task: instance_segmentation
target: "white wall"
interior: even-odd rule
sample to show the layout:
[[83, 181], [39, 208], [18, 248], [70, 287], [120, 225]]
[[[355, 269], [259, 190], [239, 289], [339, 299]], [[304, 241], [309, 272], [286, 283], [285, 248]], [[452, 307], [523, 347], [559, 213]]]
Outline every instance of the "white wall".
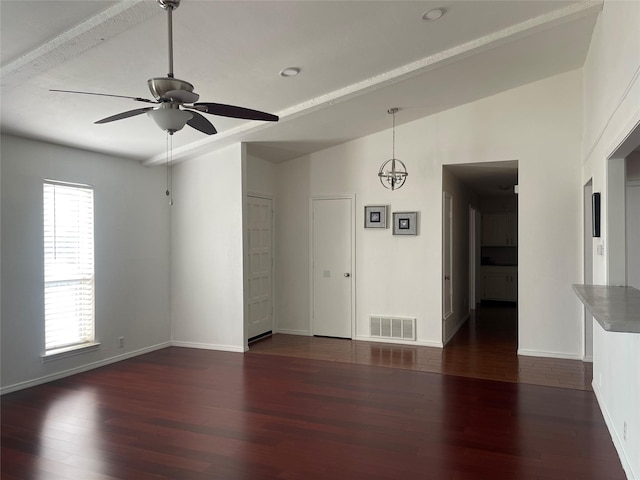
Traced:
[[626, 159], [626, 179], [629, 181], [640, 181], [640, 150], [629, 155]]
[[247, 180], [243, 176], [244, 153], [242, 144], [235, 144], [222, 150], [173, 166], [174, 205], [171, 212], [172, 284], [171, 302], [172, 314], [172, 341], [174, 345], [242, 352], [246, 346], [244, 326], [243, 229], [244, 186]]
[[310, 158], [306, 156], [301, 158], [276, 164], [276, 194], [275, 289], [276, 293], [275, 304], [275, 331], [283, 333], [310, 335], [309, 294], [310, 220], [309, 216], [310, 200]]
[[247, 194], [252, 194], [265, 195], [269, 197], [273, 197], [275, 192], [276, 178], [276, 165], [255, 156], [247, 154], [246, 168]]
[[[121, 359], [134, 354], [168, 345], [170, 338], [169, 294], [169, 209], [164, 192], [164, 171], [142, 167], [135, 161], [3, 135], [1, 139], [1, 198], [2, 244], [1, 257], [2, 313], [1, 317], [2, 345], [2, 388], [4, 392], [41, 382]], [[43, 363], [40, 357], [44, 350], [44, 305], [42, 199], [42, 183], [45, 178], [93, 185], [95, 198], [95, 228], [96, 340], [102, 344], [98, 350]], [[125, 337], [125, 348], [118, 348], [118, 337]]]
[[[287, 328], [308, 334], [308, 266], [301, 265], [308, 260], [308, 199], [311, 195], [355, 193], [359, 219], [366, 204], [389, 204], [392, 211], [420, 211], [420, 234], [415, 237], [395, 237], [389, 231], [367, 231], [359, 224], [356, 231], [356, 281], [357, 337], [367, 338], [369, 314], [380, 314], [417, 317], [417, 342], [428, 345], [442, 345], [441, 283], [442, 165], [519, 159], [519, 201], [520, 353], [581, 359], [581, 328], [580, 306], [569, 285], [580, 281], [580, 237], [581, 214], [580, 150], [582, 118], [581, 99], [581, 71], [574, 71], [509, 91], [400, 126], [396, 130], [396, 155], [406, 163], [409, 173], [406, 186], [392, 193], [380, 186], [377, 175], [380, 164], [389, 157], [392, 133], [388, 130], [315, 153], [298, 160], [278, 165], [279, 171], [296, 179], [287, 186], [296, 192], [285, 192], [279, 202], [278, 242], [287, 237], [287, 248], [280, 256], [281, 275], [287, 279], [286, 289], [281, 288], [279, 302], [287, 305], [296, 298], [296, 315], [286, 315]], [[282, 257], [289, 251], [294, 252], [295, 261]]]
[[[593, 191], [602, 193], [602, 237], [600, 241], [608, 254], [611, 242], [607, 235], [607, 160], [640, 121], [640, 2], [606, 1], [602, 13], [598, 19], [584, 68], [584, 87], [585, 133], [583, 145], [584, 159], [582, 174], [583, 185], [593, 176]], [[604, 416], [629, 478], [640, 478], [640, 344], [640, 335], [605, 332], [596, 322], [594, 328], [594, 388]], [[607, 284], [607, 256], [593, 256], [595, 284]], [[625, 421], [627, 425], [627, 440], [623, 438]]]

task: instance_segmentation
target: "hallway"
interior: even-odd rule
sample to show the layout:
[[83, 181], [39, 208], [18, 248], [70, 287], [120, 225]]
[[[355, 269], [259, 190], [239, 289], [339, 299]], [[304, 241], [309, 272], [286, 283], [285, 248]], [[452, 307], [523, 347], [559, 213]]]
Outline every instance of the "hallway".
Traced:
[[471, 316], [445, 348], [441, 348], [327, 338], [276, 334], [250, 345], [249, 354], [263, 354], [368, 365], [373, 365], [467, 377], [591, 391], [592, 364], [574, 360], [521, 356], [517, 356], [517, 307], [496, 305], [480, 306]]

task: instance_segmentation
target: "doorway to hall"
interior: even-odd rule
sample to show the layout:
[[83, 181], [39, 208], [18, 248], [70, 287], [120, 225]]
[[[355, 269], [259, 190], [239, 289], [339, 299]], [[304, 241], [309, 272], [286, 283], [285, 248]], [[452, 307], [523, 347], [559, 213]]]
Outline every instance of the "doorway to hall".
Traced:
[[[486, 354], [510, 355], [517, 362], [518, 337], [518, 161], [449, 165], [443, 167], [443, 190], [458, 198], [458, 207], [453, 209], [451, 248], [454, 257], [451, 280], [454, 290], [454, 313], [447, 318], [443, 318], [443, 342], [446, 349], [465, 349]], [[443, 232], [443, 243], [446, 238]]]

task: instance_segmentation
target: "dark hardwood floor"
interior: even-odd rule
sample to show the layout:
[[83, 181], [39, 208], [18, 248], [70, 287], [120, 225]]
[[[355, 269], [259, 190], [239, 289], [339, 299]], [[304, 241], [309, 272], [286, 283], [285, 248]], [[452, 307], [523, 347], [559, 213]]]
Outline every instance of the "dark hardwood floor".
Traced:
[[444, 349], [439, 348], [337, 339], [287, 335], [275, 335], [250, 345], [250, 353], [265, 354], [370, 365], [375, 365], [460, 376], [586, 390], [592, 390], [591, 385], [593, 373], [592, 364], [576, 360], [521, 356], [517, 355], [518, 334], [517, 329], [517, 308], [513, 305], [497, 303], [481, 306], [472, 312], [470, 320], [464, 324]]
[[[562, 388], [437, 373], [402, 366], [416, 361], [394, 349], [388, 354], [368, 350], [372, 364], [296, 357], [253, 351], [241, 354], [171, 347], [78, 375], [6, 395], [1, 398], [1, 472], [3, 480], [122, 479], [282, 479], [429, 479], [438, 480], [493, 479], [557, 480], [578, 479], [625, 479], [622, 468], [592, 391]], [[264, 347], [278, 339], [262, 340]]]

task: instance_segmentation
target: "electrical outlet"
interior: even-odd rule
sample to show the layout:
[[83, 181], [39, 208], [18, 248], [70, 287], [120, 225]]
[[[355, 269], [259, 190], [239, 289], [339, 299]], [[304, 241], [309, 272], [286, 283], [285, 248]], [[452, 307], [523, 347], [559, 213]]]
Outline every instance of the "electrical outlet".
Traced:
[[119, 348], [123, 348], [124, 346], [124, 337], [119, 337], [118, 344]]
[[623, 425], [623, 439], [626, 443], [627, 439], [627, 422], [625, 421]]

